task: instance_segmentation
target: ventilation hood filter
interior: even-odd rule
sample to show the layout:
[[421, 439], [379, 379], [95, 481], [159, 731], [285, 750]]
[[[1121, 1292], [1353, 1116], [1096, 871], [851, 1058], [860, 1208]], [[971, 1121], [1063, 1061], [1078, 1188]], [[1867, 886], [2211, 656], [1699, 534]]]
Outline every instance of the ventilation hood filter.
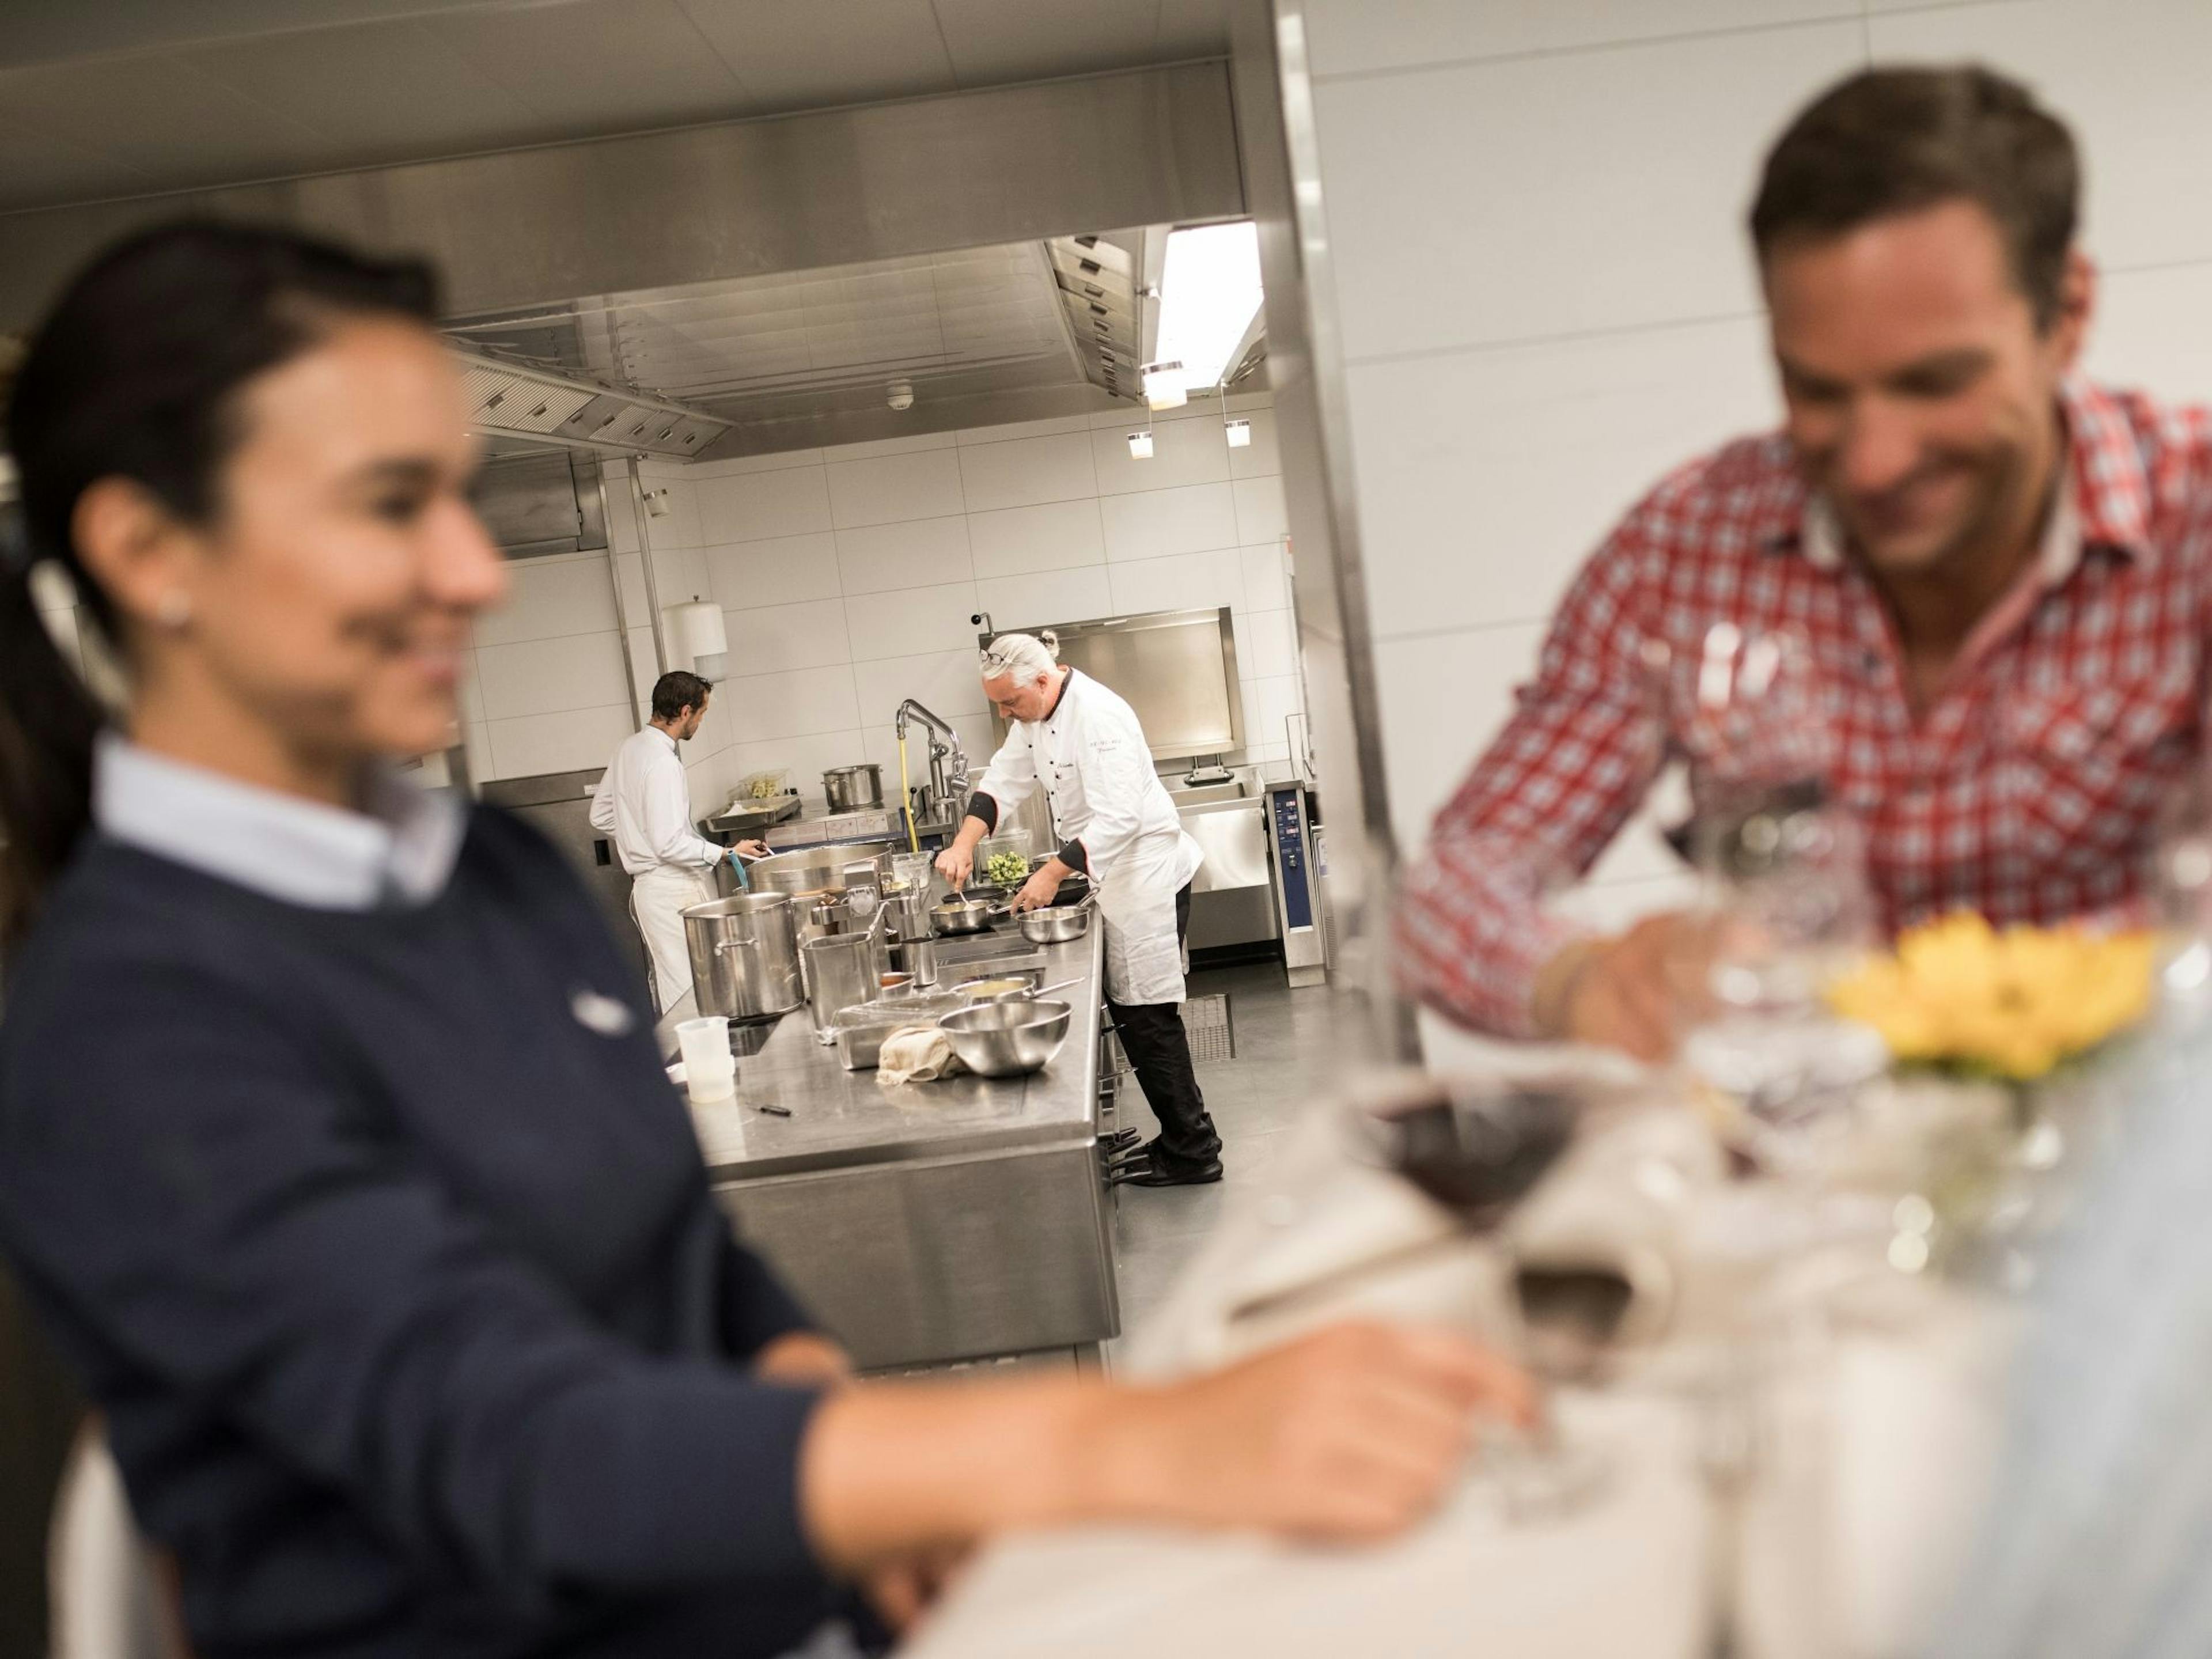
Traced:
[[508, 435], [618, 453], [684, 458], [696, 455], [730, 428], [731, 422], [681, 404], [523, 364], [510, 362], [453, 347], [461, 363], [471, 428], [489, 435]]

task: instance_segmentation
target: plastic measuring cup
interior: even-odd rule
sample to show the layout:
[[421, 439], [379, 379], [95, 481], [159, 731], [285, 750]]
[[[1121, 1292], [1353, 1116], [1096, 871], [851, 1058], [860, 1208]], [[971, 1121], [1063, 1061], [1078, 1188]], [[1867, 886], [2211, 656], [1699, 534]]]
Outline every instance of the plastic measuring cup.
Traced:
[[727, 1098], [734, 1093], [737, 1065], [729, 1046], [727, 1018], [721, 1016], [706, 1016], [679, 1022], [675, 1028], [690, 1093], [695, 1100], [707, 1101]]

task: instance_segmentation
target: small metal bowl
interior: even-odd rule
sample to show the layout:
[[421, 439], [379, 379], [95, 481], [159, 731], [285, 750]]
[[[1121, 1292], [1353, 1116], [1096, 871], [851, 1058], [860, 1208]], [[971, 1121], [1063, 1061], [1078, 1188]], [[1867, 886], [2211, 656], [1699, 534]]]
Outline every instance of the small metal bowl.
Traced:
[[1044, 945], [1068, 943], [1085, 936], [1091, 922], [1091, 910], [1085, 906], [1072, 906], [1036, 909], [1024, 912], [1018, 919], [1021, 934], [1030, 943]]
[[956, 1053], [969, 1071], [987, 1078], [1004, 1078], [1035, 1073], [1049, 1062], [1065, 1041], [1071, 1023], [1072, 1006], [1065, 1001], [1042, 1000], [980, 1005], [941, 1017], [938, 1024], [950, 1037]]

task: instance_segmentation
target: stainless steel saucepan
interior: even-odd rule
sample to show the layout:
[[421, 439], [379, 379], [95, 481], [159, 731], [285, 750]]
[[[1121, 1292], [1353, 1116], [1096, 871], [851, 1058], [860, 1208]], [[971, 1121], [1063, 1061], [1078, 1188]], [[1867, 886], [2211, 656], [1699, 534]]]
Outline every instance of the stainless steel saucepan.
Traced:
[[1025, 940], [1036, 945], [1054, 945], [1070, 942], [1086, 935], [1096, 892], [1088, 894], [1076, 905], [1043, 908], [1022, 913], [1018, 918], [1020, 930]]
[[1006, 914], [1005, 905], [989, 897], [967, 897], [956, 895], [938, 902], [930, 910], [933, 926], [939, 933], [951, 935], [972, 934], [985, 931], [994, 918]]

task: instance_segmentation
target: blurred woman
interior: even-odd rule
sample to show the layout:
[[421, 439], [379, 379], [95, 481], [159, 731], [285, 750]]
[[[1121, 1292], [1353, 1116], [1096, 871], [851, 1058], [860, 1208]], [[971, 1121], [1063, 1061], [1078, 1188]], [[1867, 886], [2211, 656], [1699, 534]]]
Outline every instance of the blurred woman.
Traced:
[[[1478, 1403], [1519, 1403], [1515, 1380], [1454, 1336], [1380, 1328], [1331, 1331], [1212, 1376], [1145, 1390], [1048, 1379], [961, 1388], [850, 1385], [842, 1356], [732, 1236], [711, 1200], [682, 1103], [663, 1078], [643, 991], [557, 853], [515, 819], [410, 789], [392, 764], [447, 743], [471, 618], [503, 594], [503, 569], [464, 496], [477, 462], [428, 271], [269, 231], [185, 224], [135, 237], [76, 277], [33, 342], [8, 411], [28, 534], [0, 569], [0, 780], [9, 1000], [0, 1031], [0, 1241], [102, 1408], [143, 1528], [176, 1558], [186, 1620], [200, 1655], [774, 1654], [804, 1637], [849, 1583], [896, 1616], [915, 1605], [933, 1560], [1001, 1529], [1106, 1517], [1370, 1537], [1412, 1523], [1450, 1479]], [[64, 574], [130, 688], [111, 724], [54, 647], [30, 596], [36, 564]]]

